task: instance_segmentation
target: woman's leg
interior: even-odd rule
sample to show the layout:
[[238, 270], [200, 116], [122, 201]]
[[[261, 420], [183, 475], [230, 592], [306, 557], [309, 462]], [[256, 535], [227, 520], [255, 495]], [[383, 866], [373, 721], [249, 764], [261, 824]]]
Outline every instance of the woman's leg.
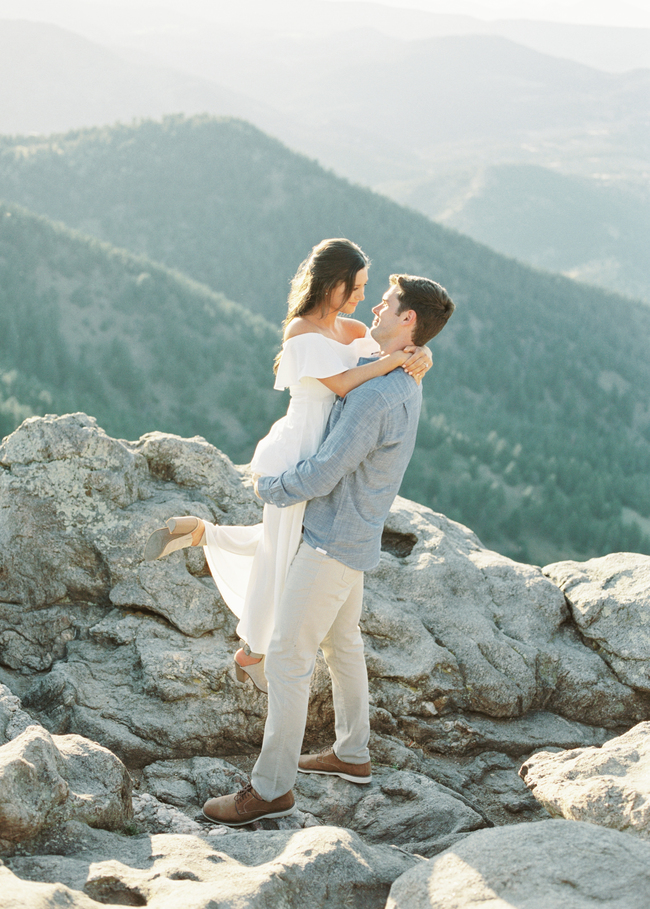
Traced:
[[[252, 564], [243, 607], [237, 629], [239, 635], [248, 645], [253, 654], [263, 654], [267, 653], [273, 630], [276, 611], [283, 592], [288, 572], [299, 546], [305, 505], [301, 503], [287, 508], [280, 508], [270, 505], [264, 505], [262, 533]], [[238, 661], [242, 666], [251, 664]]]

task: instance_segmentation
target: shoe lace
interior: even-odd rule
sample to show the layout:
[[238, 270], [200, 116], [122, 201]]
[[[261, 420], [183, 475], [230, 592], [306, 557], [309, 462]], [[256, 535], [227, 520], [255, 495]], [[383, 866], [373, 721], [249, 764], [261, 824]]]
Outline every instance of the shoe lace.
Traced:
[[249, 783], [241, 789], [235, 796], [235, 804], [239, 803], [250, 794], [253, 790], [252, 783]]

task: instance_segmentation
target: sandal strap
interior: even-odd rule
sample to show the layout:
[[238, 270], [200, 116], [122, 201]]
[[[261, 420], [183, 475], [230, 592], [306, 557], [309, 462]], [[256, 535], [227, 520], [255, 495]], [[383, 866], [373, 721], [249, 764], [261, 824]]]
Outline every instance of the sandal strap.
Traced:
[[247, 642], [243, 642], [242, 649], [246, 655], [255, 658], [260, 658], [264, 656], [264, 654], [258, 653], [251, 651], [250, 647]]

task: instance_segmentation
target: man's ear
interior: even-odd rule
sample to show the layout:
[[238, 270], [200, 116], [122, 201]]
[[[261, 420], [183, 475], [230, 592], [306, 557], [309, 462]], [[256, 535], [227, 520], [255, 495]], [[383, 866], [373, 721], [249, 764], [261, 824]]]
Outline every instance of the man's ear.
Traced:
[[400, 313], [400, 320], [402, 325], [407, 326], [413, 327], [416, 323], [417, 315], [414, 310], [405, 310]]

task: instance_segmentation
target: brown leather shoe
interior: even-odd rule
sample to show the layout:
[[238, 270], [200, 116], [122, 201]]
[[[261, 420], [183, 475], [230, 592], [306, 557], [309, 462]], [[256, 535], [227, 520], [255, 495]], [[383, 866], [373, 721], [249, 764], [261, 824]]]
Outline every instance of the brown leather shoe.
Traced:
[[348, 781], [361, 784], [371, 783], [371, 761], [360, 764], [354, 764], [341, 761], [334, 752], [332, 747], [328, 747], [317, 754], [304, 755], [299, 758], [298, 772], [328, 775], [336, 775]]
[[261, 799], [250, 783], [237, 793], [210, 799], [203, 805], [203, 814], [206, 819], [216, 823], [234, 827], [246, 825], [263, 818], [276, 818], [292, 815], [296, 812], [294, 797], [291, 790], [287, 793], [269, 802]]

